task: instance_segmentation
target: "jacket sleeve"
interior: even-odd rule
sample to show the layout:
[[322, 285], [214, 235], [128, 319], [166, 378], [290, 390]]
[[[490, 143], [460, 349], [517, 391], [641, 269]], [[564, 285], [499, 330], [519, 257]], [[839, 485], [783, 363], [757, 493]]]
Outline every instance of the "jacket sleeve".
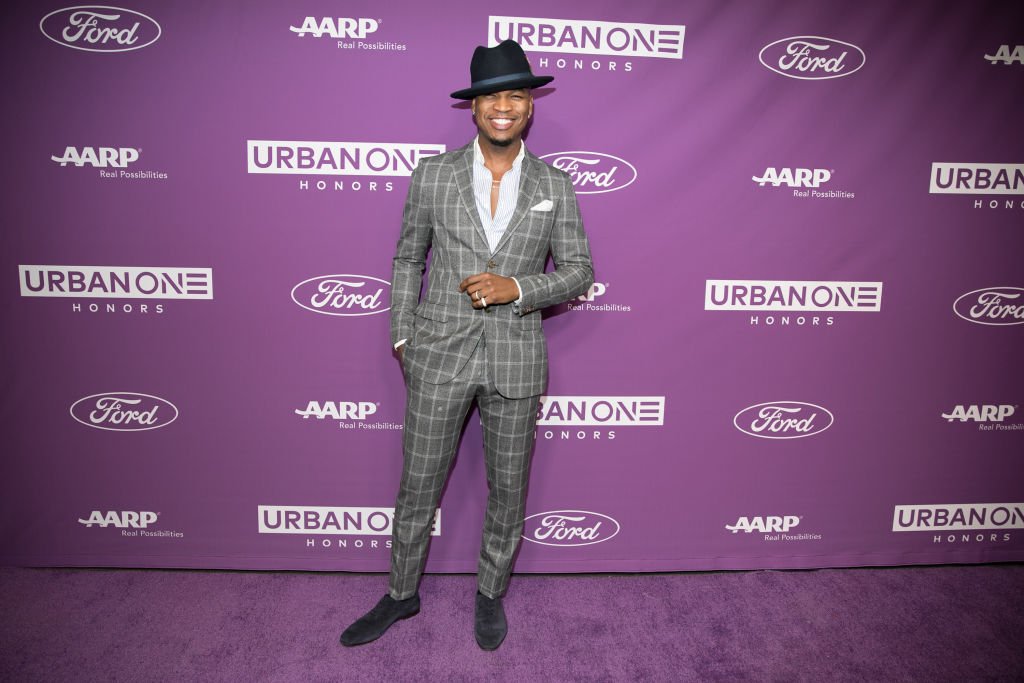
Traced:
[[430, 247], [433, 227], [431, 210], [424, 187], [424, 164], [420, 163], [413, 171], [403, 213], [401, 230], [393, 260], [390, 308], [390, 333], [392, 347], [401, 340], [411, 338], [413, 330], [413, 317], [419, 298], [427, 251]]
[[559, 303], [586, 292], [593, 282], [593, 268], [589, 244], [583, 226], [580, 210], [570, 178], [564, 174], [560, 174], [561, 187], [561, 197], [556, 206], [555, 222], [552, 230], [550, 247], [555, 270], [548, 273], [525, 275], [516, 275], [521, 291], [521, 300], [517, 308], [519, 315], [525, 315], [539, 309]]

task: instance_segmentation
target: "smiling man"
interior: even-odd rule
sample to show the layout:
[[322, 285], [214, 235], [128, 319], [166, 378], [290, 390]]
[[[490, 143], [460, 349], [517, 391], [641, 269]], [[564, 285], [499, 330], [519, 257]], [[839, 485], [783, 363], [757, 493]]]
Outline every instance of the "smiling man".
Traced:
[[[406, 376], [407, 401], [403, 439], [404, 463], [394, 515], [389, 593], [341, 635], [342, 645], [359, 645], [379, 638], [395, 621], [415, 615], [421, 607], [417, 588], [423, 571], [431, 527], [465, 419], [475, 400], [480, 414], [489, 493], [482, 536], [475, 602], [475, 637], [481, 649], [497, 649], [508, 630], [501, 598], [507, 588], [524, 521], [526, 488], [539, 400], [547, 381], [547, 347], [541, 328], [541, 309], [584, 293], [594, 281], [591, 256], [570, 177], [528, 152], [521, 138], [533, 114], [532, 88], [549, 83], [553, 77], [533, 75], [521, 46], [509, 39], [493, 48], [477, 47], [470, 62], [471, 87], [452, 93], [452, 97], [470, 100], [478, 134], [472, 142], [457, 150], [421, 160], [413, 172], [393, 267], [390, 335]], [[419, 295], [428, 250], [432, 250], [426, 290]], [[556, 268], [544, 272], [549, 254]]]

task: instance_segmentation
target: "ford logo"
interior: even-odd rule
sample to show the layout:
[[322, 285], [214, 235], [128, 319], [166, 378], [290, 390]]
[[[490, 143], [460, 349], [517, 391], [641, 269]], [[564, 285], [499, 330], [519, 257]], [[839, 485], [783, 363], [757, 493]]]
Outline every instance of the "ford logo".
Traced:
[[548, 154], [541, 157], [555, 167], [566, 172], [571, 176], [576, 194], [593, 194], [609, 192], [622, 189], [633, 183], [637, 177], [637, 170], [633, 165], [622, 159], [612, 155], [594, 152], [580, 151], [572, 151]]
[[760, 62], [767, 68], [786, 77], [805, 80], [819, 80], [836, 78], [850, 75], [862, 68], [867, 59], [862, 49], [852, 44], [826, 37], [814, 36], [798, 36], [781, 39], [763, 47], [758, 56]]
[[758, 404], [741, 410], [734, 418], [733, 422], [736, 428], [746, 434], [760, 438], [777, 439], [789, 439], [806, 437], [823, 432], [833, 424], [835, 418], [830, 411], [814, 404], [791, 401], [778, 401]]
[[969, 292], [956, 299], [953, 307], [955, 314], [967, 321], [979, 324], [996, 326], [1024, 324], [1024, 300], [1022, 296], [1024, 288], [1014, 287], [990, 287]]
[[294, 302], [304, 309], [325, 315], [342, 316], [363, 316], [386, 312], [389, 308], [389, 294], [385, 293], [385, 287], [390, 287], [390, 282], [375, 277], [360, 275], [341, 274], [315, 277], [302, 281], [292, 289], [291, 296]]
[[166, 426], [178, 418], [179, 411], [171, 402], [156, 396], [132, 392], [108, 392], [83, 397], [71, 405], [70, 414], [77, 421], [90, 427], [112, 431], [144, 431]]
[[42, 32], [47, 38], [63, 46], [91, 52], [124, 52], [140, 49], [154, 43], [161, 35], [161, 27], [154, 19], [133, 10], [107, 6], [75, 6], [54, 11], [44, 16], [39, 25]]
[[551, 546], [579, 546], [595, 544], [609, 540], [620, 532], [620, 524], [611, 517], [599, 513], [576, 510], [561, 510], [534, 514], [525, 519], [523, 537], [526, 541]]

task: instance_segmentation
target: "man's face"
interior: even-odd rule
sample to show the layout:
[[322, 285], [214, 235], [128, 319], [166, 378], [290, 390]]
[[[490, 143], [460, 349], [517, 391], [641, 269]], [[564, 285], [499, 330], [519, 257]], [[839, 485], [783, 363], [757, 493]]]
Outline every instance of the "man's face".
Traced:
[[528, 89], [516, 89], [478, 96], [473, 101], [473, 110], [476, 124], [481, 135], [493, 145], [505, 147], [512, 144], [520, 139], [532, 113], [533, 105], [532, 96]]

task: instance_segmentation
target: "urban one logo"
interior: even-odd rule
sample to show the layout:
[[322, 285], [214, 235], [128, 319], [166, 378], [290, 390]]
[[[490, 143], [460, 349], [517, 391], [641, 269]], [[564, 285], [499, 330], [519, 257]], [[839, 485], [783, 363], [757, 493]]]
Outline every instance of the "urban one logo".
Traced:
[[[394, 508], [350, 507], [293, 506], [258, 505], [259, 522], [258, 533], [265, 534], [318, 534], [391, 536]], [[430, 535], [437, 536], [441, 535], [441, 510], [437, 509]]]
[[892, 532], [898, 532], [943, 530], [950, 531], [998, 529], [1017, 529], [1024, 528], [1024, 503], [1004, 503], [1000, 504], [956, 504], [934, 505], [895, 505]]
[[488, 46], [493, 47], [507, 39], [513, 39], [529, 52], [548, 52], [570, 54], [603, 55], [626, 57], [646, 57], [682, 59], [685, 26], [653, 24], [504, 16], [489, 16]]
[[139, 159], [140, 153], [138, 149], [127, 147], [116, 148], [112, 147], [88, 147], [76, 148], [72, 146], [68, 146], [61, 157], [51, 156], [51, 160], [63, 167], [72, 164], [77, 167], [87, 165], [97, 168], [124, 168]]
[[933, 162], [931, 168], [929, 192], [940, 194], [1024, 194], [1024, 164], [943, 162]]
[[838, 78], [850, 75], [864, 66], [866, 59], [864, 52], [856, 45], [835, 39], [817, 36], [797, 36], [778, 40], [763, 47], [758, 56], [760, 62], [767, 68], [786, 77], [804, 80], [818, 80]]
[[534, 514], [525, 519], [522, 537], [526, 540], [538, 544], [552, 546], [576, 546], [591, 545], [609, 540], [619, 533], [621, 526], [616, 520], [604, 514], [579, 510], [561, 510]]
[[123, 529], [128, 528], [144, 529], [157, 521], [158, 513], [149, 511], [109, 511], [105, 513], [94, 509], [87, 519], [78, 519], [78, 523], [90, 528], [96, 526], [103, 528], [110, 526]]
[[972, 323], [994, 326], [1016, 325], [1024, 324], [1024, 300], [1020, 299], [1024, 288], [1014, 287], [990, 287], [972, 291], [962, 295], [955, 300], [953, 308], [957, 316]]
[[212, 269], [202, 268], [122, 267], [38, 265], [19, 265], [19, 274], [21, 297], [96, 298], [189, 299], [213, 299], [212, 284]]
[[805, 437], [820, 433], [828, 429], [834, 422], [834, 415], [825, 408], [814, 404], [792, 401], [776, 401], [753, 405], [742, 410], [734, 416], [733, 423], [738, 430], [751, 436], [770, 439], [791, 439]]
[[637, 170], [633, 165], [621, 158], [608, 154], [584, 151], [569, 151], [544, 155], [540, 158], [547, 161], [553, 166], [568, 173], [572, 179], [576, 195], [604, 193], [622, 189], [633, 183], [637, 177]]
[[728, 280], [706, 280], [705, 310], [808, 311], [879, 312], [881, 307], [882, 282], [793, 281]]
[[305, 280], [296, 285], [291, 292], [292, 300], [301, 307], [310, 311], [326, 315], [353, 317], [383, 313], [389, 310], [389, 296], [385, 294], [385, 287], [390, 287], [390, 282], [370, 276], [341, 274], [320, 276]]
[[177, 419], [179, 412], [174, 404], [157, 396], [132, 392], [107, 392], [82, 398], [71, 405], [70, 412], [75, 420], [89, 427], [111, 431], [141, 431], [154, 429], [166, 426]]
[[1015, 45], [1011, 50], [1011, 46], [1007, 44], [1003, 44], [998, 49], [994, 55], [984, 55], [984, 59], [991, 64], [998, 64], [1009, 65], [1015, 62], [1024, 65], [1024, 45]]
[[49, 39], [65, 47], [92, 52], [123, 52], [140, 49], [156, 42], [161, 34], [161, 27], [154, 19], [133, 10], [106, 6], [77, 6], [54, 11], [43, 17], [39, 24], [41, 32]]
[[659, 426], [664, 424], [664, 397], [656, 396], [631, 397], [571, 396], [542, 396], [538, 406], [537, 425], [571, 426]]
[[445, 145], [362, 142], [327, 142], [247, 140], [248, 174], [309, 174], [375, 176], [410, 176], [420, 159], [445, 152]]

